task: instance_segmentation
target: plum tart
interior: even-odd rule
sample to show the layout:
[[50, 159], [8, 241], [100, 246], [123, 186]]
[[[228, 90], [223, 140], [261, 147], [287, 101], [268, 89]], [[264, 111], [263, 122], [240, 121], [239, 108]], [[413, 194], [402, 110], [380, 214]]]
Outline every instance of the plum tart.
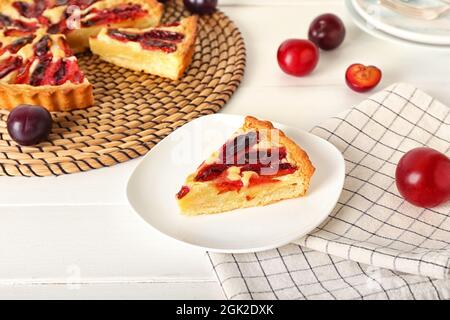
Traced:
[[17, 37], [4, 36], [4, 31], [0, 36], [0, 103], [3, 108], [11, 109], [20, 104], [32, 104], [41, 105], [51, 111], [62, 111], [77, 108], [84, 108], [93, 104], [92, 86], [85, 77], [78, 65], [77, 59], [73, 54], [64, 36], [60, 34], [54, 35], [48, 34], [40, 28], [34, 33]]
[[[65, 34], [72, 49], [77, 53], [85, 50], [89, 48], [89, 38], [98, 34], [103, 27], [126, 27], [143, 28], [157, 25], [160, 21], [163, 11], [163, 5], [156, 0], [105, 0], [101, 1], [95, 0], [83, 0], [93, 4], [85, 7], [81, 7], [80, 11], [73, 10], [68, 12], [64, 11], [63, 17], [58, 18], [48, 28], [49, 33], [61, 33]], [[79, 15], [79, 23], [74, 19], [72, 27], [67, 18], [71, 16], [75, 18]]]
[[81, 71], [74, 53], [83, 51], [89, 47], [89, 37], [94, 36], [104, 27], [130, 27], [143, 28], [159, 24], [163, 11], [163, 5], [156, 0], [0, 0], [0, 107], [10, 109], [20, 104], [34, 104], [41, 105], [51, 111], [63, 111], [88, 107], [93, 104], [92, 86]]
[[192, 16], [175, 23], [149, 28], [140, 29], [132, 28], [103, 28], [96, 37], [91, 37], [90, 42], [90, 46], [93, 53], [97, 54], [104, 60], [119, 66], [160, 76], [175, 80], [180, 78], [191, 61], [194, 50], [197, 30], [197, 16]]
[[240, 208], [265, 205], [285, 199], [299, 197], [305, 195], [309, 187], [310, 180], [315, 170], [306, 152], [280, 130], [276, 129], [270, 121], [262, 121], [250, 116], [246, 116], [244, 124], [223, 146], [200, 165], [195, 172], [188, 176], [184, 184], [176, 196], [178, 204], [183, 214], [190, 215], [217, 213]]
[[145, 28], [159, 24], [163, 11], [163, 5], [156, 0], [16, 0], [0, 0], [0, 28], [6, 28], [12, 32], [32, 32], [39, 28], [43, 28], [52, 34], [65, 34], [72, 49], [76, 54], [89, 48], [89, 37], [97, 34], [104, 26]]

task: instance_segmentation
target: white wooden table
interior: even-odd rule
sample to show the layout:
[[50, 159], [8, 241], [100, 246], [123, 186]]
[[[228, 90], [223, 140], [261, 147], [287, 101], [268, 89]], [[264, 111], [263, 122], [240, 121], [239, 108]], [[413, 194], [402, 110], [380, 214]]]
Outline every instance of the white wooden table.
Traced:
[[[0, 298], [126, 298], [149, 299], [155, 298], [192, 299], [224, 298], [214, 275], [204, 251], [183, 245], [162, 236], [154, 231], [127, 208], [124, 190], [127, 179], [139, 159], [110, 168], [54, 178], [16, 178], [0, 177]], [[354, 93], [346, 87], [343, 79], [346, 66], [355, 62], [375, 64], [383, 70], [384, 78], [379, 88], [401, 81], [413, 83], [444, 102], [450, 102], [449, 54], [383, 42], [363, 33], [353, 24], [346, 12], [343, 0], [221, 0], [221, 7], [239, 26], [245, 38], [248, 56], [245, 80], [222, 112], [233, 114], [251, 114], [308, 130], [323, 120], [358, 103], [368, 95]], [[281, 72], [276, 62], [276, 51], [280, 43], [287, 38], [305, 37], [309, 23], [316, 15], [331, 11], [342, 17], [347, 27], [346, 41], [338, 50], [321, 54], [320, 64], [313, 74], [304, 78], [289, 77]]]

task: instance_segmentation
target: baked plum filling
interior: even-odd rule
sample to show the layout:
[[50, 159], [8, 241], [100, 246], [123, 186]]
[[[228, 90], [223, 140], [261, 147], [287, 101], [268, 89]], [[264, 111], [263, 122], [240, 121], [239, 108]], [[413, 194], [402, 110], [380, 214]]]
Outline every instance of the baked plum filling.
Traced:
[[38, 29], [39, 26], [35, 23], [31, 22], [27, 22], [19, 20], [14, 20], [12, 26], [19, 30], [26, 32], [32, 32]]
[[1, 13], [0, 14], [0, 28], [6, 27], [12, 25], [13, 21], [11, 18]]
[[141, 41], [140, 40], [141, 47], [147, 50], [160, 50], [166, 53], [170, 53], [175, 52], [177, 48], [176, 44], [159, 40], [149, 39], [145, 39]]
[[[61, 58], [55, 59], [50, 49], [53, 44], [51, 36], [45, 35], [33, 45], [34, 56], [14, 69], [18, 69], [16, 76], [12, 83], [19, 84], [29, 84], [33, 86], [52, 85], [61, 85], [69, 81], [75, 84], [83, 83], [85, 77], [79, 68], [75, 57], [67, 58]], [[58, 47], [64, 51], [68, 57], [71, 55], [71, 51], [64, 39], [56, 39]], [[23, 45], [32, 42], [33, 37], [17, 39]]]
[[[80, 23], [82, 27], [89, 27], [102, 24], [116, 23], [125, 20], [133, 18], [138, 18], [145, 15], [148, 11], [143, 10], [140, 5], [124, 4], [126, 5], [120, 5], [112, 9], [105, 9], [101, 10], [96, 8], [89, 10], [81, 16], [81, 21]], [[67, 23], [67, 19], [71, 16], [69, 12], [65, 11], [60, 22], [48, 26], [47, 31], [51, 34], [66, 33], [70, 30]], [[98, 0], [60, 0], [68, 2], [66, 4], [78, 6], [82, 10], [97, 2]], [[94, 17], [85, 18], [92, 14]]]
[[10, 37], [19, 37], [31, 34], [34, 32], [32, 31], [16, 29], [7, 29], [4, 31], [4, 35]]
[[61, 22], [54, 24], [50, 25], [47, 30], [48, 33], [52, 34], [65, 33], [68, 29], [66, 23], [67, 22], [63, 19]]
[[34, 37], [35, 36], [29, 36], [25, 37], [19, 38], [13, 41], [9, 44], [3, 48], [0, 49], [0, 55], [4, 54], [7, 50], [8, 51], [15, 54], [16, 53], [22, 48], [26, 45], [31, 43], [33, 41]]
[[60, 6], [69, 6], [71, 5], [79, 7], [82, 10], [90, 6], [100, 0], [34, 0], [33, 2], [17, 1], [13, 2], [13, 7], [23, 16], [29, 18], [41, 18], [44, 11], [48, 9]]
[[16, 77], [14, 81], [15, 84], [27, 84], [29, 83], [30, 73], [29, 73], [31, 65], [34, 60], [32, 59], [31, 59], [26, 62], [27, 63], [22, 64], [20, 68], [18, 70]]
[[222, 175], [222, 173], [226, 171], [230, 165], [229, 165], [222, 163], [212, 163], [214, 164], [205, 165], [200, 169], [195, 178], [195, 181], [201, 181], [203, 182], [213, 180], [217, 178]]
[[72, 0], [68, 2], [73, 5], [77, 5], [80, 6], [81, 9], [84, 9], [93, 4], [101, 0]]
[[[279, 148], [273, 148], [268, 150], [248, 151], [237, 161], [233, 163], [214, 163], [200, 166], [201, 168], [194, 179], [197, 181], [210, 181], [215, 179], [222, 175], [228, 168], [234, 166], [240, 168], [240, 172], [251, 171], [258, 173], [258, 175], [280, 176], [292, 173], [297, 169], [288, 162], [280, 162], [286, 158], [286, 151], [284, 147]], [[277, 157], [273, 156], [277, 154], [279, 155]], [[254, 154], [251, 157], [250, 154]]]
[[56, 71], [51, 77], [54, 82], [49, 84], [59, 85], [69, 81], [72, 83], [77, 84], [84, 82], [84, 76], [82, 72], [79, 68], [78, 64], [75, 60], [67, 59], [60, 60], [61, 63], [56, 70]]
[[72, 5], [77, 6], [82, 10], [86, 8], [99, 1], [100, 0], [56, 0], [56, 2], [55, 6], [68, 5]]
[[52, 7], [61, 6], [70, 4], [70, 1], [68, 0], [53, 0]]
[[226, 163], [233, 164], [238, 162], [237, 160], [242, 157], [242, 155], [249, 152], [249, 149], [259, 142], [259, 133], [253, 131], [243, 135], [236, 136], [233, 140], [229, 141], [222, 146], [220, 150], [220, 155], [222, 163]]
[[15, 1], [12, 5], [22, 16], [29, 18], [36, 18], [41, 17], [44, 11], [47, 7], [47, 5], [46, 0], [34, 0], [34, 2]]
[[142, 36], [145, 39], [153, 39], [157, 40], [170, 41], [179, 42], [183, 40], [184, 39], [184, 35], [180, 33], [171, 31], [155, 29], [143, 33]]
[[88, 7], [96, 2], [100, 1], [98, 0], [46, 0], [47, 4], [47, 8], [51, 8], [59, 6], [70, 5], [78, 6], [80, 9], [84, 9]]
[[[260, 140], [259, 133], [253, 131], [246, 134], [237, 136], [223, 145], [219, 151], [219, 161], [209, 164], [202, 164], [194, 180], [204, 182], [214, 180], [214, 185], [220, 193], [230, 191], [239, 191], [243, 186], [242, 180], [230, 180], [227, 176], [227, 169], [231, 167], [238, 167], [241, 174], [247, 171], [251, 171], [258, 174], [251, 177], [249, 181], [249, 187], [260, 184], [275, 183], [279, 180], [275, 178], [294, 173], [297, 169], [295, 166], [287, 162], [281, 162], [287, 158], [287, 152], [285, 147], [273, 147], [269, 149], [252, 149]], [[183, 197], [188, 191], [183, 191]]]
[[141, 37], [141, 35], [137, 33], [133, 33], [124, 31], [120, 31], [117, 29], [108, 29], [107, 33], [108, 35], [109, 36], [114, 39], [125, 42], [130, 41], [139, 41]]
[[210, 164], [203, 164], [195, 177], [195, 181], [210, 181], [216, 179], [224, 173], [229, 167], [236, 166], [240, 168], [240, 172], [251, 171], [258, 173], [258, 175], [263, 175], [278, 176], [288, 174], [295, 172], [296, 168], [288, 163], [281, 163], [287, 156], [286, 148], [282, 147], [278, 148], [252, 150], [251, 148], [259, 142], [259, 133], [253, 131], [243, 135], [237, 136], [232, 140], [224, 144], [219, 151], [220, 161]]
[[186, 186], [182, 186], [180, 190], [177, 194], [176, 196], [178, 199], [182, 199], [184, 196], [188, 194], [190, 190], [189, 187]]
[[222, 179], [217, 179], [219, 180], [215, 182], [215, 186], [219, 193], [219, 194], [222, 193], [230, 191], [239, 191], [243, 186], [243, 184], [241, 180], [229, 180], [225, 178], [220, 178]]
[[0, 63], [0, 79], [4, 78], [12, 72], [20, 68], [22, 64], [22, 58], [20, 57], [9, 57]]
[[[30, 85], [37, 86], [41, 85], [43, 81], [45, 74], [46, 71], [49, 67], [52, 59], [52, 55], [45, 55], [48, 50], [44, 52], [44, 47], [45, 41], [42, 41], [47, 37], [43, 37], [37, 44], [36, 42], [35, 48], [36, 56], [38, 56], [38, 62], [33, 72], [30, 77]], [[41, 51], [36, 50], [39, 47]]]
[[181, 42], [184, 38], [183, 34], [176, 32], [164, 30], [151, 30], [146, 32], [140, 33], [136, 33], [121, 31], [117, 29], [110, 29], [107, 31], [107, 35], [114, 39], [119, 41], [126, 42], [130, 41], [137, 42], [141, 45], [141, 47], [147, 50], [160, 50], [169, 53], [176, 51], [177, 47], [177, 43]]
[[56, 61], [52, 61], [51, 55], [47, 55], [39, 59], [36, 67], [30, 77], [29, 84], [34, 86], [51, 85], [61, 85], [69, 81], [75, 84], [82, 83], [84, 79], [84, 75], [79, 68], [77, 62], [69, 59], [60, 59]]
[[[247, 153], [249, 153], [250, 148], [259, 142], [259, 134], [256, 132], [250, 132], [246, 134], [237, 136], [232, 140], [225, 143], [219, 150], [220, 157], [220, 161], [218, 162], [206, 165], [202, 165], [195, 178], [196, 181], [209, 181], [217, 178], [230, 167], [235, 165], [239, 166], [238, 162], [242, 164], [247, 164], [242, 162], [242, 158]], [[241, 162], [237, 160], [241, 158]]]
[[[243, 182], [240, 180], [232, 180], [228, 179], [226, 169], [231, 166], [236, 166], [240, 168], [240, 173], [251, 171], [259, 174], [251, 176], [248, 186], [250, 187], [261, 184], [275, 183], [279, 180], [275, 178], [293, 173], [298, 169], [290, 163], [283, 162], [285, 163], [279, 162], [286, 158], [286, 153], [285, 148], [274, 148], [267, 150], [261, 150], [258, 152], [261, 156], [252, 160], [248, 163], [243, 164], [239, 162], [233, 165], [227, 165], [227, 167], [216, 179], [215, 185], [219, 192], [220, 193], [230, 191], [239, 191], [243, 186]], [[268, 152], [274, 154], [278, 153], [278, 157], [267, 157]], [[252, 162], [256, 161], [256, 163]]]
[[47, 35], [44, 35], [39, 41], [35, 43], [34, 48], [35, 55], [38, 57], [41, 57], [47, 54], [49, 51], [52, 44], [52, 42], [51, 38]]
[[94, 13], [94, 16], [87, 19], [81, 21], [81, 27], [89, 27], [97, 25], [102, 24], [116, 23], [121, 21], [131, 19], [135, 19], [146, 15], [147, 11], [142, 8], [139, 4], [130, 4], [123, 4], [111, 9], [105, 9], [101, 10], [94, 8], [88, 11], [84, 16], [85, 17], [89, 16]]
[[61, 59], [55, 65], [55, 70], [53, 74], [52, 80], [52, 84], [57, 85], [64, 83], [66, 78], [67, 72], [67, 62], [65, 59]]
[[10, 20], [2, 20], [1, 14], [0, 16], [0, 28], [4, 28], [3, 34], [6, 36], [17, 37], [18, 37], [30, 34], [35, 32], [38, 28], [38, 24], [33, 22], [27, 22], [20, 20], [17, 19], [13, 20], [9, 18], [6, 18]]
[[37, 60], [39, 61], [38, 62], [35, 68], [30, 77], [30, 85], [34, 86], [38, 86], [42, 84], [45, 74], [45, 72], [48, 68], [51, 62], [52, 58], [50, 55], [49, 55]]

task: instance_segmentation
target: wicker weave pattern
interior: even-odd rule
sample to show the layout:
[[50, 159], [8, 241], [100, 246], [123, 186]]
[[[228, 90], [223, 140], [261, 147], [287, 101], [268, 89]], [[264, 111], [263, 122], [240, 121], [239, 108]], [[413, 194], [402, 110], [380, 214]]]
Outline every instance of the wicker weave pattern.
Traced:
[[[221, 11], [209, 16], [202, 16], [199, 21], [199, 30], [195, 53], [191, 64], [183, 78], [175, 82], [158, 77], [131, 71], [102, 61], [88, 52], [79, 56], [80, 65], [88, 78], [94, 85], [95, 105], [87, 109], [53, 114], [54, 124], [50, 140], [33, 147], [21, 147], [11, 140], [6, 129], [7, 110], [0, 110], [0, 175], [15, 176], [42, 176], [59, 175], [80, 172], [114, 165], [144, 155], [158, 142], [178, 127], [200, 116], [217, 112], [228, 100], [240, 83], [243, 76], [245, 65], [245, 48], [243, 39], [237, 27]], [[184, 10], [181, 0], [167, 2], [163, 22], [172, 22], [190, 14]]]

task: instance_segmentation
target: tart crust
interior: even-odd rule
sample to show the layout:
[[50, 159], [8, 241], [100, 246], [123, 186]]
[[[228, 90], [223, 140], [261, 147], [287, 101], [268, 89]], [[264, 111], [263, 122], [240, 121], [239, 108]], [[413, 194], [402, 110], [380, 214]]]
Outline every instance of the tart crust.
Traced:
[[204, 182], [195, 180], [198, 170], [192, 174], [188, 176], [184, 184], [189, 190], [183, 197], [176, 199], [183, 215], [193, 215], [217, 213], [231, 210], [241, 208], [266, 205], [286, 199], [299, 197], [305, 195], [309, 187], [310, 182], [315, 170], [306, 152], [280, 130], [273, 127], [272, 122], [259, 120], [254, 117], [246, 116], [244, 125], [237, 132], [244, 133], [254, 130], [267, 132], [271, 132], [267, 137], [269, 141], [276, 138], [278, 144], [286, 148], [288, 161], [297, 167], [296, 171], [285, 176], [277, 177], [277, 183], [267, 183], [225, 192], [219, 192], [214, 185], [214, 180]]
[[26, 104], [39, 105], [50, 111], [69, 111], [75, 109], [82, 109], [93, 105], [94, 101], [92, 84], [86, 80], [80, 84], [75, 84], [68, 82], [61, 85], [55, 86], [46, 85], [42, 86], [34, 86], [23, 84], [9, 84], [0, 82], [0, 107], [10, 110], [20, 104]]

